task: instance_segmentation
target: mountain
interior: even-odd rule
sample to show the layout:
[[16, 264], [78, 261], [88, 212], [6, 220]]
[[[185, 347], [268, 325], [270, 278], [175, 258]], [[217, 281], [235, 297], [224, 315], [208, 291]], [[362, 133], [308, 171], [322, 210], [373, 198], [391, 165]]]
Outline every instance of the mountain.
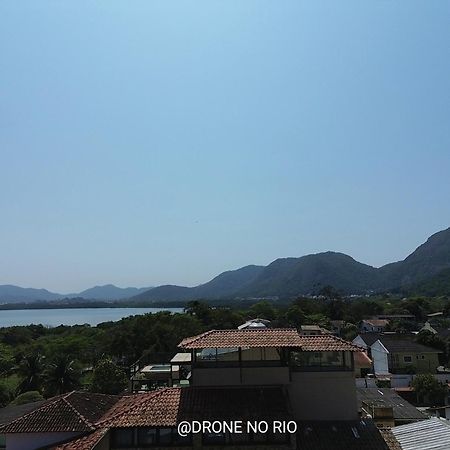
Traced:
[[405, 290], [409, 295], [420, 296], [450, 296], [450, 268], [448, 268], [443, 270], [437, 274], [421, 282], [412, 285]]
[[198, 298], [222, 298], [235, 296], [240, 290], [244, 289], [264, 270], [264, 266], [249, 265], [239, 269], [225, 272], [217, 276], [207, 283], [191, 288], [171, 285], [167, 285], [154, 288], [135, 297], [132, 298], [137, 301], [144, 300], [186, 300]]
[[64, 297], [60, 294], [53, 293], [45, 289], [24, 288], [12, 285], [0, 285], [0, 303], [13, 303], [33, 301], [52, 300], [57, 300]]
[[440, 284], [450, 283], [450, 271], [442, 272], [446, 269], [450, 269], [450, 227], [433, 235], [404, 260], [377, 268], [361, 263], [342, 253], [330, 252], [319, 253], [296, 258], [284, 258], [275, 260], [267, 266], [247, 266], [240, 269], [223, 273], [207, 283], [193, 288], [178, 286], [161, 286], [132, 298], [142, 301], [149, 300], [188, 300], [204, 298], [215, 298], [284, 297], [294, 297], [298, 295], [313, 294], [319, 292], [321, 288], [330, 285], [346, 294], [361, 294], [373, 291], [378, 292], [392, 290], [406, 292], [413, 285], [436, 276]]
[[74, 294], [70, 294], [66, 296], [70, 298], [75, 297], [80, 297], [85, 299], [108, 300], [117, 300], [129, 298], [138, 295], [143, 292], [150, 291], [151, 287], [140, 288], [130, 287], [124, 288], [120, 288], [112, 284], [109, 284], [101, 286], [96, 286], [92, 288], [87, 289], [79, 293]]
[[23, 302], [46, 301], [52, 301], [67, 298], [82, 298], [88, 300], [106, 300], [108, 301], [126, 299], [150, 290], [150, 287], [138, 288], [133, 287], [125, 288], [120, 288], [108, 283], [108, 285], [96, 286], [78, 293], [69, 294], [65, 295], [51, 292], [45, 289], [24, 288], [12, 285], [0, 285], [0, 303], [16, 303]]
[[303, 256], [277, 259], [267, 266], [251, 265], [222, 273], [206, 283], [195, 287], [187, 287], [172, 285], [166, 285], [153, 288], [120, 288], [113, 285], [97, 286], [76, 294], [64, 295], [53, 293], [43, 289], [22, 288], [9, 285], [0, 286], [0, 303], [27, 302], [39, 300], [56, 300], [68, 297], [81, 297], [85, 299], [108, 300], [129, 299], [138, 302], [233, 298], [288, 297], [318, 293], [323, 287], [330, 285], [346, 294], [361, 294], [369, 292], [391, 291], [408, 293], [415, 292], [450, 292], [450, 227], [433, 235], [403, 260], [377, 268], [358, 262], [350, 256], [341, 253], [327, 252]]
[[240, 296], [251, 296], [255, 297], [274, 296], [290, 297], [300, 294], [315, 294], [322, 288], [328, 285], [345, 292], [364, 292], [372, 289], [378, 282], [378, 273], [376, 268], [358, 262], [349, 256], [341, 253], [325, 252], [297, 258], [289, 258], [277, 259], [266, 267], [253, 282], [239, 292]]
[[383, 282], [383, 288], [389, 288], [398, 287], [402, 288], [426, 279], [438, 274], [443, 270], [450, 267], [450, 228], [433, 234], [428, 240], [402, 261], [385, 265], [379, 269]]

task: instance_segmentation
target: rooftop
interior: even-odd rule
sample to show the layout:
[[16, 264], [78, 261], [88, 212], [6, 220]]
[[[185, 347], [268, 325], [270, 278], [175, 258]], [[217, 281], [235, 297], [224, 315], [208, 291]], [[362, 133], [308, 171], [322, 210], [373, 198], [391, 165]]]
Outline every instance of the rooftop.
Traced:
[[28, 413], [0, 427], [0, 433], [22, 433], [45, 432], [89, 432], [95, 429], [94, 423], [98, 420], [118, 401], [120, 397], [107, 395], [73, 391], [50, 399]]
[[[370, 405], [393, 407], [393, 413], [395, 421], [409, 421], [424, 420], [428, 418], [415, 407], [397, 394], [394, 390], [387, 388], [357, 388], [357, 397], [360, 410], [365, 411], [366, 406], [363, 402]], [[370, 409], [365, 413], [371, 414]]]
[[370, 324], [371, 326], [380, 327], [384, 327], [389, 324], [389, 320], [385, 319], [366, 319], [361, 322], [364, 322]]
[[426, 420], [392, 428], [392, 433], [400, 444], [403, 450], [448, 450], [450, 447], [450, 426], [448, 423], [437, 418], [432, 418]]
[[327, 334], [315, 336], [300, 336], [296, 329], [290, 329], [274, 328], [272, 329], [218, 330], [211, 330], [200, 335], [187, 338], [180, 342], [179, 347], [185, 349], [222, 348], [253, 347], [295, 347], [300, 348], [305, 351], [362, 351], [359, 347], [332, 335]]
[[299, 422], [297, 436], [297, 448], [304, 450], [391, 450], [378, 429], [371, 420], [365, 419], [357, 422], [338, 421], [328, 422], [330, 421], [313, 422]]

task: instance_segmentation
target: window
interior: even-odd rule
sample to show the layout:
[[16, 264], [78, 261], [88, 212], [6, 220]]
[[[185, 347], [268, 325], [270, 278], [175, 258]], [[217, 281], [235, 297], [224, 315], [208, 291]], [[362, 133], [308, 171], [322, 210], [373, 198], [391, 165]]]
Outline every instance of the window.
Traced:
[[128, 447], [133, 446], [134, 442], [134, 429], [130, 428], [123, 429], [114, 429], [112, 432], [112, 448]]
[[406, 354], [403, 358], [404, 363], [412, 363], [412, 356], [406, 356]]
[[155, 428], [139, 428], [138, 431], [138, 444], [145, 445], [152, 445], [157, 443], [157, 429]]
[[297, 352], [291, 352], [291, 365], [294, 369], [303, 370], [342, 370], [351, 369], [351, 355], [344, 352], [337, 351], [319, 352], [295, 351]]
[[111, 433], [111, 448], [148, 448], [155, 447], [186, 446], [192, 445], [192, 435], [190, 435], [183, 437], [179, 435], [176, 428], [162, 428], [140, 427], [139, 428], [119, 429], [113, 429]]

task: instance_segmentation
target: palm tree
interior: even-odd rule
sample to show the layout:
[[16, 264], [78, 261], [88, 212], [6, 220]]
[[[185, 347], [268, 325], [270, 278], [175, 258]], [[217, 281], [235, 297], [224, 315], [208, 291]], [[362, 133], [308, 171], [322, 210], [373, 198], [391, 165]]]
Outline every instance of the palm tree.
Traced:
[[17, 390], [19, 394], [29, 391], [40, 391], [42, 386], [43, 364], [43, 356], [39, 353], [31, 354], [24, 356], [17, 369], [17, 373], [22, 379], [18, 386]]
[[68, 355], [57, 355], [48, 366], [44, 374], [46, 391], [52, 395], [65, 393], [75, 389], [75, 388], [79, 387], [81, 374], [76, 365], [75, 361], [71, 359]]

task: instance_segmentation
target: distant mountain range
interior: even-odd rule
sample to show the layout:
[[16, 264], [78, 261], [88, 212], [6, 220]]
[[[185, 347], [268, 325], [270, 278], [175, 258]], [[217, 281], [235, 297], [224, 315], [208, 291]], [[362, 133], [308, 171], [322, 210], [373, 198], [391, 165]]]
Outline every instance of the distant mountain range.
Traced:
[[207, 283], [191, 288], [182, 286], [166, 285], [153, 288], [119, 288], [113, 285], [97, 286], [77, 294], [63, 295], [50, 292], [44, 289], [21, 288], [9, 285], [0, 286], [0, 303], [44, 300], [48, 301], [71, 297], [100, 300], [116, 300], [129, 299], [137, 302], [150, 301], [167, 301], [203, 299], [251, 298], [274, 297], [285, 298], [317, 293], [324, 287], [330, 285], [346, 294], [358, 294], [389, 291], [428, 293], [435, 295], [450, 294], [450, 227], [433, 235], [404, 260], [377, 268], [361, 263], [342, 253], [326, 252], [294, 258], [284, 258], [275, 260], [267, 266], [250, 265], [220, 274]]
[[284, 258], [275, 260], [267, 266], [247, 266], [236, 270], [223, 273], [207, 283], [191, 288], [169, 285], [157, 287], [134, 297], [130, 300], [143, 301], [180, 300], [230, 298], [294, 297], [299, 295], [316, 294], [324, 287], [330, 285], [346, 294], [361, 294], [371, 292], [382, 292], [392, 290], [408, 292], [413, 286], [419, 290], [427, 289], [420, 284], [430, 280], [435, 295], [450, 294], [450, 290], [445, 291], [450, 284], [449, 279], [446, 285], [443, 279], [450, 276], [450, 270], [442, 272], [450, 268], [450, 227], [433, 235], [404, 260], [377, 268], [361, 263], [342, 253], [330, 252], [319, 253], [296, 258]]
[[78, 293], [68, 294], [65, 295], [51, 292], [45, 289], [24, 288], [12, 285], [0, 285], [0, 303], [13, 303], [39, 301], [50, 301], [59, 300], [65, 298], [83, 298], [87, 300], [108, 300], [110, 301], [126, 299], [147, 291], [152, 288], [148, 287], [140, 288], [131, 287], [125, 288], [120, 288], [111, 284], [101, 286], [96, 286]]

